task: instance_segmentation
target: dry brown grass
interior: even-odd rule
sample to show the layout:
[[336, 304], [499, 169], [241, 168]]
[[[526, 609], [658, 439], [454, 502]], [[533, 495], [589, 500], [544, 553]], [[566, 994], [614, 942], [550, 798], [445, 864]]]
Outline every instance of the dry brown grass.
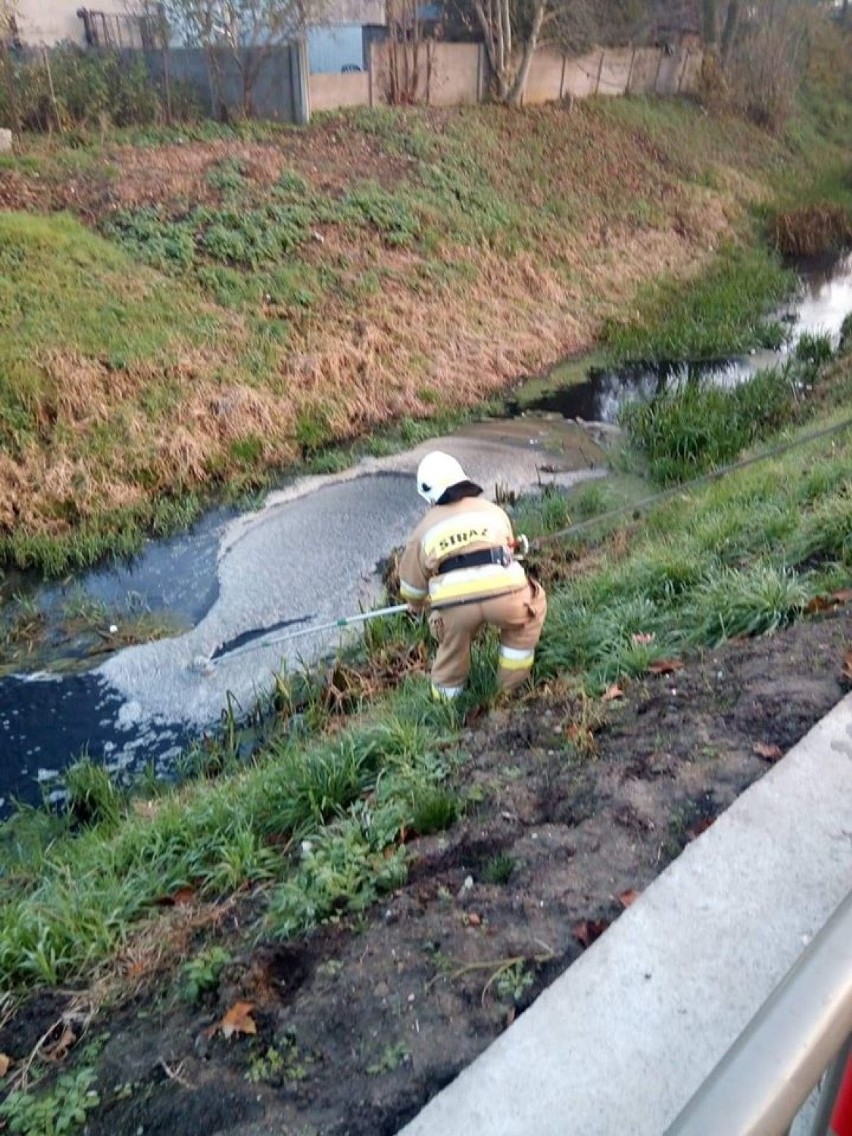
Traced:
[[[593, 111], [561, 117], [557, 107], [495, 118], [487, 144], [504, 156], [530, 130], [547, 141], [563, 128], [571, 142], [554, 155], [546, 192], [575, 194], [581, 180], [585, 214], [565, 229], [544, 226], [532, 246], [507, 255], [477, 244], [445, 245], [439, 253], [381, 247], [373, 233], [329, 225], [299, 255], [316, 268], [331, 263], [355, 279], [369, 270], [383, 269], [383, 286], [354, 305], [337, 291], [324, 292], [310, 312], [290, 318], [290, 339], [264, 375], [247, 376], [244, 358], [253, 345], [249, 314], [214, 309], [216, 318], [230, 333], [207, 347], [176, 345], [171, 356], [114, 368], [105, 359], [52, 345], [41, 362], [46, 390], [40, 429], [45, 445], [26, 449], [15, 464], [0, 457], [0, 528], [58, 535], [72, 531], [78, 517], [129, 505], [178, 486], [194, 490], [230, 476], [235, 443], [261, 439], [264, 464], [277, 467], [299, 457], [298, 426], [303, 419], [321, 421], [328, 440], [349, 438], [405, 416], [425, 416], [440, 407], [469, 408], [517, 380], [591, 344], [604, 318], [623, 313], [641, 283], [667, 272], [685, 276], [698, 272], [721, 241], [733, 234], [758, 183], [718, 162], [720, 190], [685, 181], [661, 148], [642, 132], [613, 125], [613, 153], [605, 153]], [[412, 167], [412, 158], [388, 150], [382, 140], [331, 118], [305, 131], [282, 131], [272, 142], [220, 141], [140, 148], [116, 145], [104, 156], [120, 171], [111, 184], [109, 208], [208, 199], [210, 168], [224, 158], [238, 159], [259, 195], [287, 169], [298, 173], [317, 189], [341, 193], [355, 179], [373, 179], [393, 188]], [[4, 191], [17, 207], [45, 207], [30, 178], [0, 170], [0, 201]], [[103, 194], [103, 178], [76, 181], [76, 208], [83, 218], [93, 217]], [[627, 191], [653, 203], [651, 223], [621, 208]], [[434, 111], [424, 116], [425, 127], [437, 135], [452, 128], [452, 112]], [[454, 267], [464, 261], [471, 271], [442, 278], [420, 271], [426, 262]], [[153, 273], [129, 274], [126, 287], [138, 295], [155, 286]], [[518, 175], [507, 161], [501, 172], [508, 193], [517, 193]], [[171, 393], [162, 406], [156, 399], [164, 389]]]
[[805, 257], [820, 255], [852, 244], [852, 214], [840, 205], [821, 204], [779, 213], [775, 216], [772, 226], [772, 238], [779, 251], [786, 256]]

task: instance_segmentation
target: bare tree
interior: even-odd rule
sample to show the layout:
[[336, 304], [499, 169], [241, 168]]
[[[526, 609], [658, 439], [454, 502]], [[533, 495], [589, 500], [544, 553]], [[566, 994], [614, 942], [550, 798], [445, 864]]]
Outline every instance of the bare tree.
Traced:
[[494, 95], [500, 101], [515, 105], [521, 101], [536, 48], [544, 42], [554, 44], [567, 53], [580, 52], [594, 43], [627, 42], [647, 26], [649, 6], [647, 0], [471, 0], [479, 29], [482, 34], [495, 86]]
[[730, 59], [739, 26], [740, 12], [740, 0], [729, 0], [721, 40], [720, 50], [723, 67]]
[[793, 101], [806, 65], [810, 18], [814, 15], [813, 6], [798, 0], [753, 0], [748, 9], [748, 18], [739, 19], [737, 36], [732, 36], [725, 61], [725, 74], [734, 104], [748, 117], [760, 125], [778, 131], [791, 113]]
[[715, 51], [718, 41], [718, 17], [717, 0], [703, 0], [702, 5], [703, 27], [702, 27], [704, 43], [707, 48]]
[[[419, 0], [387, 0], [386, 11], [388, 34], [387, 74], [385, 78], [385, 94], [389, 103], [394, 105], [415, 103], [421, 96], [425, 85], [425, 97], [428, 103], [431, 71], [433, 41], [424, 37]], [[421, 80], [425, 76], [425, 84]]]
[[311, 16], [318, 17], [320, 0], [163, 0], [163, 10], [172, 27], [190, 44], [202, 47], [207, 56], [214, 96], [220, 111], [224, 108], [223, 85], [225, 59], [232, 59], [241, 77], [243, 110], [246, 115], [252, 115], [254, 89], [263, 64], [275, 48], [303, 34]]
[[17, 41], [18, 33], [16, 0], [0, 0], [0, 69], [10, 123], [16, 131], [20, 131], [20, 119], [15, 81], [9, 53], [10, 46]]
[[534, 54], [553, 0], [471, 0], [484, 39], [485, 47], [495, 84], [495, 94], [498, 100], [513, 105], [518, 105], [521, 101]]

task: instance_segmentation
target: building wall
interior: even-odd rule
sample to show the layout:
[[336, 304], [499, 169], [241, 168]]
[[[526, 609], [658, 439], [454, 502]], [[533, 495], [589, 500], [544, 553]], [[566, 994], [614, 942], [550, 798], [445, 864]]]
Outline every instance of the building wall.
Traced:
[[310, 28], [306, 35], [309, 65], [312, 74], [325, 73], [340, 73], [344, 66], [355, 66], [362, 70], [366, 69], [366, 61], [364, 57], [362, 25], [347, 25], [343, 26]]
[[385, 0], [328, 0], [322, 7], [322, 20], [324, 25], [342, 25], [353, 24], [362, 25], [386, 23], [386, 9]]
[[124, 14], [128, 10], [125, 0], [96, 0], [90, 5], [81, 5], [80, 0], [16, 0], [17, 22], [20, 36], [23, 42], [30, 45], [53, 45], [64, 40], [70, 40], [81, 45], [85, 43], [83, 22], [76, 14], [79, 7], [84, 6], [109, 13]]

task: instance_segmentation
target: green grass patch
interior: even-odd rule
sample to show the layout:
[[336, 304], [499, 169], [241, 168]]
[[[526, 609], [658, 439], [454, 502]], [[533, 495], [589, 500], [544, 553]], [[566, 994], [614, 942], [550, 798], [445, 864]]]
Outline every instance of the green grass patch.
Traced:
[[725, 388], [690, 379], [678, 381], [650, 402], [627, 404], [621, 417], [629, 442], [645, 458], [652, 480], [664, 485], [686, 480], [730, 462], [744, 449], [760, 439], [769, 437], [786, 423], [802, 417], [796, 391], [796, 367], [789, 366], [760, 372], [733, 388]]
[[[59, 374], [51, 373], [50, 356], [60, 352], [71, 365], [76, 355], [123, 370], [139, 363], [164, 369], [188, 348], [214, 341], [225, 332], [212, 314], [198, 305], [197, 297], [160, 277], [140, 271], [125, 252], [94, 234], [67, 215], [43, 217], [9, 212], [0, 213], [0, 311], [3, 315], [4, 333], [0, 342], [0, 442], [14, 454], [27, 445], [43, 442], [58, 414], [60, 398], [66, 396]], [[95, 410], [94, 406], [80, 406], [80, 412]], [[89, 391], [92, 400], [103, 392]]]
[[659, 363], [718, 359], [759, 347], [778, 347], [783, 341], [783, 330], [771, 314], [773, 307], [792, 294], [796, 285], [795, 275], [783, 268], [778, 258], [763, 248], [734, 249], [729, 247], [707, 273], [692, 281], [664, 279], [642, 289], [635, 304], [639, 315], [626, 321], [610, 320], [604, 325], [602, 340], [612, 362], [638, 361]]
[[[3, 902], [0, 959], [5, 990], [38, 983], [53, 985], [78, 977], [119, 948], [139, 922], [155, 913], [157, 901], [185, 887], [212, 899], [249, 882], [269, 890], [263, 933], [285, 936], [343, 912], [360, 910], [380, 891], [397, 885], [405, 877], [403, 830], [412, 827], [415, 813], [449, 774], [455, 760], [446, 733], [446, 714], [431, 704], [425, 682], [404, 690], [367, 720], [357, 720], [337, 738], [304, 741], [286, 730], [255, 757], [254, 765], [213, 782], [203, 779], [159, 799], [152, 815], [140, 816], [126, 800], [117, 824], [113, 801], [86, 762], [69, 774], [75, 803], [59, 817], [25, 809], [3, 827], [0, 848], [0, 898]], [[86, 802], [85, 824], [79, 814], [80, 803]]]
[[[620, 527], [631, 531], [629, 551], [625, 556], [617, 539], [606, 539], [599, 548], [600, 568], [559, 587], [551, 597], [548, 616], [536, 665], [545, 676], [576, 671], [594, 692], [623, 676], [641, 675], [652, 661], [674, 657], [686, 650], [715, 645], [732, 636], [768, 633], [800, 617], [810, 600], [851, 580], [852, 485], [848, 472], [852, 458], [852, 429], [846, 428], [833, 436], [830, 450], [818, 440], [661, 503], [638, 523], [628, 508]], [[531, 536], [537, 532], [529, 511], [525, 520]], [[845, 419], [841, 410], [830, 421], [839, 424]], [[590, 534], [581, 541], [590, 545], [595, 538]]]

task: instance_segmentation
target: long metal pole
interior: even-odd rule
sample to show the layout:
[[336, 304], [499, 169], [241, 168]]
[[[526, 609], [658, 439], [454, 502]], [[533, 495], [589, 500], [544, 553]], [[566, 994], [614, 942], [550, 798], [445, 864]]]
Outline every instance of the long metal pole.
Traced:
[[320, 633], [329, 630], [343, 628], [358, 623], [362, 623], [400, 613], [409, 610], [409, 605], [404, 603], [362, 613], [294, 631], [268, 636], [245, 644], [221, 655], [217, 658], [205, 660], [205, 666], [216, 666], [219, 662], [227, 661], [247, 653], [304, 636]]
[[669, 1128], [664, 1136], [777, 1136], [787, 1131], [800, 1108], [852, 1031], [852, 893], [849, 894]]

